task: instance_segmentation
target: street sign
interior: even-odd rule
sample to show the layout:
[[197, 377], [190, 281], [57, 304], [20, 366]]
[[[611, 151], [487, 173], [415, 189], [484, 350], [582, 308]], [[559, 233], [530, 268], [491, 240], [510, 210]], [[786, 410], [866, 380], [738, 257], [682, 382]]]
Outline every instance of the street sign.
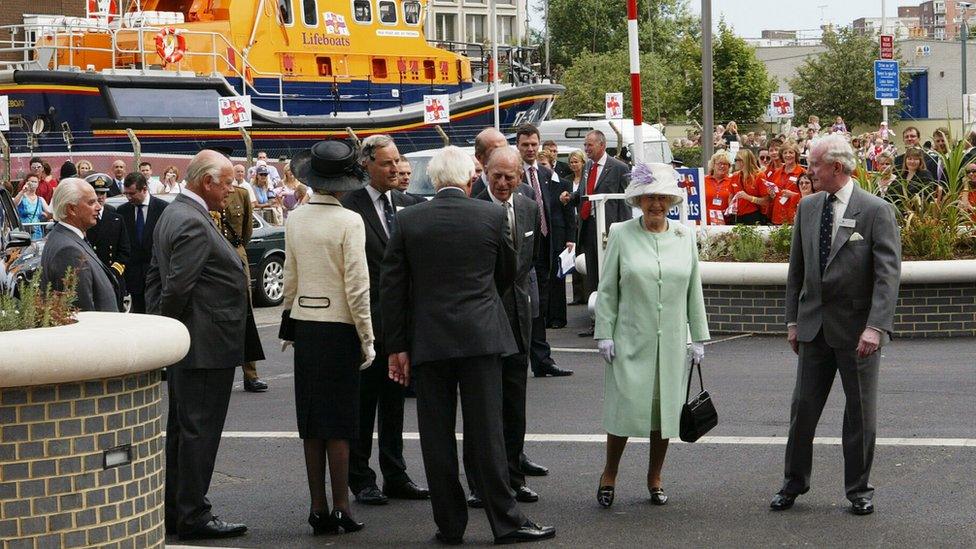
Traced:
[[605, 117], [608, 119], [623, 119], [623, 93], [619, 92], [605, 93]]
[[884, 35], [880, 35], [880, 59], [885, 60], [889, 60], [893, 59], [894, 53], [894, 35]]
[[874, 60], [875, 100], [887, 99], [898, 100], [900, 91], [899, 80], [899, 62], [895, 60]]
[[776, 118], [791, 118], [795, 116], [794, 107], [794, 98], [792, 93], [773, 93], [770, 97], [770, 105]]

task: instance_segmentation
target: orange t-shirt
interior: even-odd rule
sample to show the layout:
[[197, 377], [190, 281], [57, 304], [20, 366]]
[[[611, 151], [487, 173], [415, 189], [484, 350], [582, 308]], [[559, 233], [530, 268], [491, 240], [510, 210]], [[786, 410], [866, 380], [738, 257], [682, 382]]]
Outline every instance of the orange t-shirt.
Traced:
[[[741, 171], [735, 173], [732, 177], [733, 181], [732, 183], [733, 189], [737, 184], [739, 190], [743, 190], [747, 194], [757, 198], [769, 197], [769, 195], [765, 180], [762, 173], [757, 173], [751, 178], [743, 180]], [[745, 199], [739, 198], [737, 206], [737, 215], [741, 216], [753, 213], [760, 210], [760, 206]], [[738, 190], [730, 192], [730, 196], [738, 191]]]
[[[786, 172], [784, 168], [777, 170], [772, 179], [779, 190], [773, 199], [770, 218], [771, 223], [779, 225], [789, 223], [794, 220], [798, 203], [800, 198], [797, 180], [806, 171], [800, 166], [796, 164], [790, 172]], [[782, 191], [789, 191], [796, 194], [788, 195]]]
[[705, 190], [706, 210], [709, 224], [724, 224], [724, 212], [728, 207], [729, 195], [729, 183], [731, 178], [729, 176], [719, 179], [708, 174], [705, 178]]

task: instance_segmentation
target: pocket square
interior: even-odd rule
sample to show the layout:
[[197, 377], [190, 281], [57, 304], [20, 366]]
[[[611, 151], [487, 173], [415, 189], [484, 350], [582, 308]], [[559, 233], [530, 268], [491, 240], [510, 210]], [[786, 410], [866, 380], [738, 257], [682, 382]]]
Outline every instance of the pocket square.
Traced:
[[860, 241], [864, 240], [863, 236], [859, 233], [858, 232], [854, 232], [849, 239], [849, 241]]
[[525, 232], [524, 236], [527, 237], [532, 236], [534, 233], [534, 231], [527, 231], [529, 232]]

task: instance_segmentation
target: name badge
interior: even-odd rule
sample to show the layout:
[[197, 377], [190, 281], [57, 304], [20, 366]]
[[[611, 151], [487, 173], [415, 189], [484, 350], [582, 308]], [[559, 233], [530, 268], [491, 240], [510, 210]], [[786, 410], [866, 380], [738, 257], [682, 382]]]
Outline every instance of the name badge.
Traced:
[[782, 196], [779, 200], [782, 205], [786, 205], [789, 200], [789, 197], [785, 196]]
[[722, 204], [722, 200], [719, 198], [715, 198], [714, 200], [713, 198], [712, 204], [715, 206], [721, 206]]
[[843, 218], [838, 222], [838, 227], [854, 228], [855, 226], [855, 220], [851, 219]]
[[790, 178], [789, 176], [789, 181], [794, 182], [798, 181], [797, 180], [797, 176], [791, 176]]

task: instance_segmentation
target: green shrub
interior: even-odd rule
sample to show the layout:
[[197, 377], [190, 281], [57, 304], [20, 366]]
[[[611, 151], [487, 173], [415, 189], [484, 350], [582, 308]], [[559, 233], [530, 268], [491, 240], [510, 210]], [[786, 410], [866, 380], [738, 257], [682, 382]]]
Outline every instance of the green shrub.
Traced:
[[74, 322], [74, 314], [76, 310], [73, 306], [76, 296], [77, 275], [69, 267], [64, 278], [65, 291], [53, 291], [49, 287], [41, 289], [39, 269], [20, 289], [19, 299], [8, 295], [0, 295], [0, 332], [65, 325]]
[[778, 260], [784, 257], [789, 258], [792, 240], [792, 226], [788, 224], [776, 227], [769, 233], [769, 249]]
[[762, 260], [765, 253], [765, 245], [762, 236], [755, 226], [738, 225], [733, 228], [732, 233], [731, 250], [734, 260], [740, 262], [757, 262]]
[[702, 167], [702, 149], [699, 145], [694, 147], [677, 147], [672, 150], [673, 158], [682, 162], [685, 167], [692, 168]]

